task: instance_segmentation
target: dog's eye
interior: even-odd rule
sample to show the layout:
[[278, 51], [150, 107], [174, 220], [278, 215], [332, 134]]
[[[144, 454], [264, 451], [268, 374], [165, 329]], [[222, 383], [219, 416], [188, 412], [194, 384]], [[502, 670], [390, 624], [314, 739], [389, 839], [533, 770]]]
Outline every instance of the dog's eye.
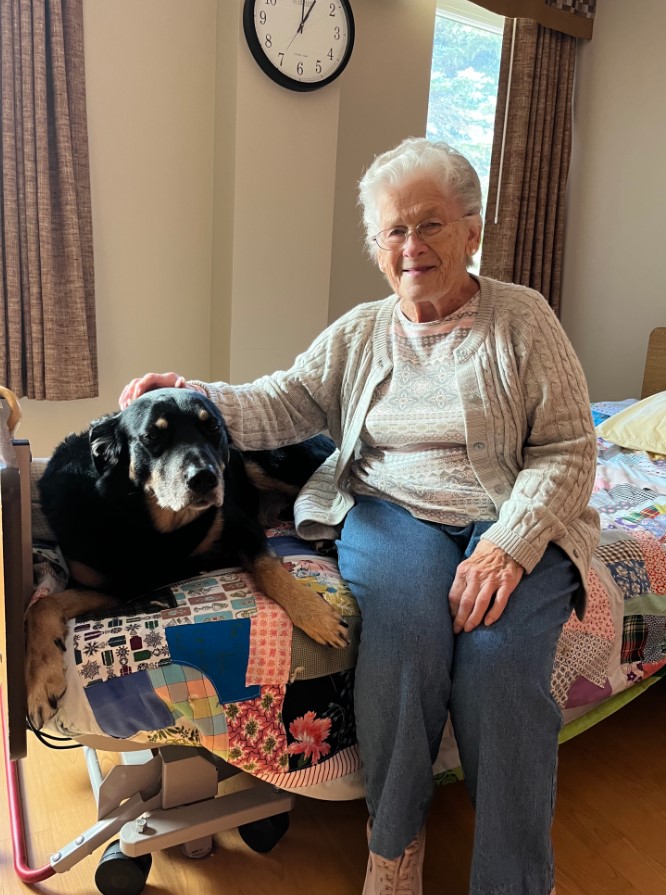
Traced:
[[218, 433], [221, 427], [214, 419], [210, 419], [208, 423], [208, 428], [209, 432], [214, 433]]
[[143, 439], [149, 442], [154, 442], [158, 440], [160, 436], [160, 430], [155, 427], [146, 431], [142, 436]]

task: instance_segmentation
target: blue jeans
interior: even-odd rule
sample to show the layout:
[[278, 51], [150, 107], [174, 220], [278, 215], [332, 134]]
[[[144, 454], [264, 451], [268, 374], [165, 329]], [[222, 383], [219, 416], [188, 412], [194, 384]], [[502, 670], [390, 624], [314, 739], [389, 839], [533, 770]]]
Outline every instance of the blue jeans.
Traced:
[[459, 562], [470, 555], [489, 522], [458, 528], [418, 520], [403, 508], [384, 500], [360, 496], [346, 519], [338, 545], [340, 570], [361, 607], [362, 627], [356, 674], [355, 703], [358, 740], [363, 760], [368, 807], [373, 823], [370, 850], [390, 860], [401, 854], [423, 825], [433, 794], [432, 770], [449, 710], [468, 789], [477, 812], [470, 889], [472, 895], [549, 895], [554, 875], [551, 835], [561, 714], [550, 692], [550, 681], [558, 638], [581, 580], [577, 570], [560, 549], [551, 544], [533, 573], [524, 575], [497, 623], [454, 636], [447, 597]]

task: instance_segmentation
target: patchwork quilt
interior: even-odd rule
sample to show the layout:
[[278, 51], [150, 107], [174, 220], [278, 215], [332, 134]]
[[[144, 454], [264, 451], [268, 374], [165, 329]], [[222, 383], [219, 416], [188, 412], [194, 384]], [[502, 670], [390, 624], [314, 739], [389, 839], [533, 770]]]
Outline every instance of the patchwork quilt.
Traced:
[[[69, 689], [51, 727], [67, 735], [100, 734], [152, 745], [189, 744], [204, 747], [240, 769], [285, 789], [307, 787], [353, 775], [360, 767], [354, 721], [353, 686], [360, 621], [358, 608], [332, 557], [317, 554], [310, 544], [297, 539], [288, 525], [268, 531], [272, 546], [292, 573], [339, 610], [350, 626], [351, 644], [345, 651], [319, 646], [293, 627], [284, 610], [258, 591], [250, 575], [237, 567], [216, 570], [156, 591], [112, 616], [78, 618], [70, 623], [66, 658]], [[596, 489], [591, 502], [601, 514], [603, 532], [589, 577], [590, 602], [583, 622], [572, 616], [559, 639], [551, 690], [566, 717], [593, 706], [666, 669], [666, 493], [622, 481]], [[35, 545], [35, 567], [38, 592], [47, 593], [62, 589], [66, 572], [56, 547]], [[598, 413], [607, 413], [616, 405], [596, 405]], [[600, 481], [605, 447], [600, 443]]]

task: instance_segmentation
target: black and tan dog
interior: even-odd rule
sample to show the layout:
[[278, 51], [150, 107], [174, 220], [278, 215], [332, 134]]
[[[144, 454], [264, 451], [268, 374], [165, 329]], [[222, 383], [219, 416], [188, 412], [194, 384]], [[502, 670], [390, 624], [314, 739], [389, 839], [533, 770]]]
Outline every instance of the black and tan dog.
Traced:
[[239, 564], [251, 571], [259, 588], [284, 608], [294, 624], [319, 643], [341, 648], [347, 645], [345, 621], [321, 597], [292, 576], [270, 550], [261, 522], [262, 495], [279, 496], [288, 503], [332, 449], [332, 443], [322, 436], [278, 451], [240, 453], [230, 446], [225, 424], [216, 406], [200, 393], [184, 389], [161, 389], [145, 394], [123, 411], [94, 422], [85, 433], [68, 436], [55, 451], [39, 484], [42, 509], [69, 564], [71, 578], [69, 590], [37, 601], [26, 614], [28, 712], [33, 726], [40, 727], [54, 714], [66, 687], [62, 659], [67, 620], [80, 614], [112, 606], [204, 570]]

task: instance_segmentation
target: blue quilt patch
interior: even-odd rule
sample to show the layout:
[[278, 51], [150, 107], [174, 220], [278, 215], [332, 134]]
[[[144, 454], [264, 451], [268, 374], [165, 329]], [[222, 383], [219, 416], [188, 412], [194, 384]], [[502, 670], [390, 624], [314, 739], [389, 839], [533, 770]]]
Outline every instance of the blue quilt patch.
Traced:
[[97, 722], [106, 733], [114, 737], [123, 738], [130, 738], [140, 731], [158, 730], [173, 724], [173, 716], [155, 692], [151, 681], [146, 671], [137, 671], [130, 674], [102, 681], [96, 681], [88, 685], [84, 691]]
[[258, 697], [261, 690], [259, 685], [247, 687], [245, 683], [249, 655], [251, 619], [233, 619], [235, 620], [212, 621], [202, 624], [165, 627], [165, 632], [172, 662], [192, 666], [209, 678], [215, 688], [221, 704], [242, 701]]
[[616, 562], [607, 562], [607, 566], [612, 576], [624, 595], [625, 600], [650, 592], [650, 583], [644, 562], [635, 560], [625, 560]]

